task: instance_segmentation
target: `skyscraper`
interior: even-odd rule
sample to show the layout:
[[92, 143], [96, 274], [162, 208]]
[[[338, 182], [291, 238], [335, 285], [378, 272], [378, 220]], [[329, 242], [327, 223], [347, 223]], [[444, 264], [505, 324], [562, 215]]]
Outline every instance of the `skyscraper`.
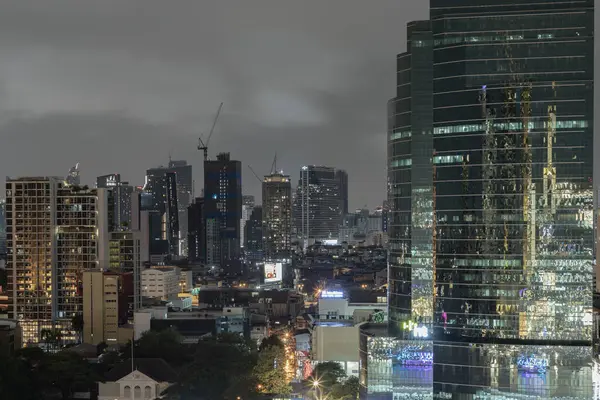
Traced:
[[6, 227], [5, 210], [6, 204], [4, 199], [0, 199], [0, 258], [3, 258], [4, 255], [6, 255]]
[[322, 166], [304, 166], [301, 170], [294, 207], [294, 218], [298, 235], [307, 242], [314, 240], [337, 239], [341, 220], [341, 206], [339, 184], [334, 168]]
[[64, 342], [74, 341], [76, 337], [71, 325], [71, 318], [82, 312], [82, 274], [84, 270], [96, 268], [108, 259], [108, 238], [112, 204], [108, 191], [104, 189], [90, 189], [68, 185], [62, 178], [42, 177], [7, 179], [6, 188], [6, 211], [8, 256], [7, 260], [9, 305], [9, 318], [19, 320], [23, 333], [23, 344], [39, 343], [42, 329], [60, 328]]
[[242, 178], [241, 163], [230, 159], [230, 153], [219, 153], [216, 160], [204, 161], [204, 206], [207, 229], [207, 262], [219, 262], [222, 268], [229, 272], [241, 272], [240, 253], [240, 222], [242, 210]]
[[192, 262], [197, 262], [206, 263], [206, 226], [204, 212], [204, 197], [198, 197], [188, 208], [188, 259]]
[[96, 187], [110, 189], [113, 191], [114, 209], [114, 230], [128, 230], [131, 225], [131, 209], [132, 195], [134, 188], [127, 182], [121, 180], [120, 174], [110, 174], [97, 177], [96, 180]]
[[245, 225], [248, 220], [249, 219], [255, 205], [255, 200], [254, 196], [250, 195], [242, 195], [242, 216], [240, 222], [240, 246], [244, 248], [245, 242]]
[[340, 193], [341, 211], [342, 217], [349, 213], [348, 202], [348, 173], [343, 170], [336, 170], [335, 175], [338, 182], [339, 191]]
[[[180, 242], [179, 215], [178, 204], [177, 173], [168, 169], [162, 167], [147, 170], [145, 190], [151, 196], [149, 211], [154, 212], [150, 214], [151, 222], [151, 231], [156, 232], [156, 224], [160, 225], [161, 239], [168, 241], [168, 255], [176, 257], [180, 255]], [[155, 253], [154, 247], [151, 242], [151, 251]]]
[[245, 236], [246, 240], [245, 247], [245, 252], [247, 260], [251, 262], [264, 262], [263, 212], [262, 206], [255, 206], [248, 221], [247, 221], [245, 229]]
[[292, 213], [291, 194], [291, 181], [289, 175], [284, 175], [281, 173], [273, 173], [264, 177], [262, 188], [262, 196], [263, 202], [262, 211], [263, 225], [264, 247], [264, 252], [266, 259], [270, 261], [290, 258], [291, 244]]
[[187, 221], [187, 210], [193, 199], [193, 183], [192, 166], [187, 164], [187, 161], [183, 160], [170, 160], [168, 166], [169, 172], [173, 172], [176, 174], [177, 188], [177, 207], [179, 215], [178, 219], [180, 235], [179, 236], [182, 243], [181, 255], [187, 255], [187, 241], [186, 239], [188, 230]]
[[[408, 50], [397, 58], [397, 95], [389, 104], [388, 172], [390, 209], [389, 320], [398, 339], [397, 356], [390, 359], [401, 376], [412, 365], [433, 365], [412, 379], [397, 377], [402, 383], [385, 391], [399, 391], [402, 385], [411, 393], [430, 387], [434, 398], [460, 399], [491, 398], [527, 398], [592, 399], [592, 277], [593, 213], [592, 171], [593, 149], [593, 1], [530, 0], [526, 3], [502, 0], [431, 0], [431, 20], [408, 24]], [[411, 353], [416, 348], [423, 357]]]

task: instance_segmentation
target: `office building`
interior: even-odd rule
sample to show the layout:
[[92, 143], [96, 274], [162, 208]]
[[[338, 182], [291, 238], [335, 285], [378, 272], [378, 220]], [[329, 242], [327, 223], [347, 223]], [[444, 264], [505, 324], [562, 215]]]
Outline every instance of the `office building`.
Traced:
[[263, 227], [262, 232], [264, 239], [264, 253], [266, 260], [272, 261], [276, 260], [289, 259], [291, 251], [292, 206], [291, 199], [291, 183], [290, 176], [279, 173], [274, 173], [265, 176], [262, 185], [262, 194], [263, 204], [262, 209]]
[[[407, 51], [397, 57], [397, 95], [389, 103], [388, 172], [390, 211], [389, 317], [394, 339], [379, 340], [375, 332], [366, 338], [365, 359], [393, 365], [394, 377], [384, 385], [382, 371], [366, 366], [361, 381], [365, 398], [387, 395], [396, 398], [407, 392], [448, 399], [521, 398], [592, 399], [592, 354], [593, 168], [593, 0], [575, 1], [431, 0], [431, 20], [409, 23]], [[415, 367], [421, 368], [419, 375], [408, 372]]]
[[97, 177], [96, 182], [96, 187], [110, 189], [113, 191], [114, 211], [114, 219], [113, 230], [128, 230], [132, 222], [131, 210], [132, 198], [134, 187], [127, 182], [121, 180], [120, 174], [110, 174]]
[[6, 203], [4, 199], [0, 199], [0, 259], [3, 259], [6, 254], [6, 222], [5, 211]]
[[8, 294], [9, 298], [9, 318], [17, 320], [22, 328], [24, 346], [40, 343], [42, 329], [60, 329], [65, 343], [76, 340], [76, 335], [71, 326], [71, 318], [83, 312], [82, 285], [82, 274], [84, 270], [93, 269], [108, 260], [108, 239], [112, 208], [110, 192], [104, 189], [88, 189], [84, 187], [68, 185], [62, 178], [44, 177], [6, 179], [6, 197]]
[[342, 216], [341, 211], [341, 198], [338, 178], [334, 168], [321, 166], [304, 166], [301, 170], [294, 207], [294, 218], [298, 235], [305, 241], [305, 246], [316, 240], [337, 239]]
[[177, 295], [180, 291], [180, 276], [181, 272], [179, 268], [175, 267], [151, 267], [143, 270], [141, 275], [142, 277], [142, 294], [144, 297], [155, 298], [166, 300]]
[[141, 305], [141, 272], [150, 261], [149, 244], [149, 235], [147, 229], [140, 229], [142, 230], [110, 232], [108, 270], [114, 272], [122, 274], [126, 273], [130, 273], [132, 277], [132, 285], [133, 290], [129, 302], [131, 311], [137, 310]]
[[263, 210], [262, 206], [255, 206], [250, 217], [245, 226], [245, 237], [246, 241], [244, 250], [246, 258], [249, 262], [259, 263], [264, 261], [263, 218]]
[[242, 209], [242, 178], [241, 163], [230, 159], [230, 153], [219, 153], [216, 160], [204, 161], [204, 206], [207, 230], [207, 263], [219, 264], [227, 272], [241, 272], [240, 255], [240, 224]]
[[255, 200], [254, 196], [250, 195], [242, 195], [242, 217], [240, 221], [240, 244], [243, 248], [245, 244], [245, 225], [249, 218], [255, 205]]
[[348, 202], [348, 175], [346, 171], [342, 170], [336, 170], [335, 175], [338, 182], [338, 186], [340, 194], [341, 210], [341, 215], [345, 215], [349, 213]]
[[97, 345], [104, 342], [108, 345], [125, 344], [133, 338], [133, 329], [126, 327], [133, 315], [133, 311], [130, 306], [134, 290], [133, 273], [121, 273], [113, 271], [104, 271], [97, 269], [83, 272], [83, 343]]
[[[180, 254], [178, 197], [177, 180], [177, 173], [162, 167], [147, 170], [145, 190], [149, 195], [149, 202], [148, 209], [152, 212], [150, 216], [151, 222], [151, 234], [156, 242], [151, 247], [151, 251], [153, 255], [162, 255], [167, 251], [166, 258], [177, 258]], [[158, 241], [166, 241], [166, 243], [162, 242], [160, 247]], [[157, 235], [160, 230], [160, 237]], [[167, 249], [163, 248], [166, 244]]]
[[188, 208], [188, 261], [204, 263], [206, 262], [206, 223], [204, 215], [204, 197], [200, 197], [195, 199], [193, 203]]

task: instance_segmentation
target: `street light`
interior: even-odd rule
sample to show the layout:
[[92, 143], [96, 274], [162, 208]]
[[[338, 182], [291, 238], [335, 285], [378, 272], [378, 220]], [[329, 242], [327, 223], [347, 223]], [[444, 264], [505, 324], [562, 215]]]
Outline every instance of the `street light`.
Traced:
[[312, 383], [313, 386], [315, 391], [315, 396], [317, 399], [321, 399], [322, 397], [320, 391], [320, 382], [316, 379], [314, 379]]

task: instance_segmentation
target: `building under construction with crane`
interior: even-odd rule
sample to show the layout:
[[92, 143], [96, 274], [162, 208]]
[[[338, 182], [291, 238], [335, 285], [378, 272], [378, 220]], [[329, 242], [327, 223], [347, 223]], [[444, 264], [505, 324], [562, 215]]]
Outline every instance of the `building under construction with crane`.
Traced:
[[276, 170], [276, 162], [275, 160], [270, 174], [265, 176], [262, 185], [263, 220], [264, 247], [266, 260], [272, 261], [290, 258], [292, 226], [291, 187], [291, 181], [290, 176]]
[[242, 214], [242, 169], [240, 161], [230, 160], [230, 153], [220, 153], [215, 160], [204, 160], [204, 209], [206, 240], [206, 263], [210, 265], [220, 265], [226, 272], [233, 273], [241, 272], [240, 253], [240, 221]]

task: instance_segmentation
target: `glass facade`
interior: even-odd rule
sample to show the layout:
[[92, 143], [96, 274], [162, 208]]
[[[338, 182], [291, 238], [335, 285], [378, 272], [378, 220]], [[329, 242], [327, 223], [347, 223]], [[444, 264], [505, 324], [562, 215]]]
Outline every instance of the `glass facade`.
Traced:
[[319, 240], [338, 238], [339, 228], [342, 218], [342, 194], [340, 190], [340, 174], [336, 175], [336, 170], [330, 167], [310, 165], [302, 167], [298, 184], [293, 210], [296, 229], [301, 238], [307, 242], [312, 239]]
[[389, 277], [390, 319], [397, 339], [415, 339], [413, 330], [401, 329], [409, 323], [428, 329], [433, 341], [433, 371], [431, 383], [433, 398], [559, 398], [592, 398], [592, 269], [594, 238], [593, 205], [593, 0], [574, 1], [431, 0], [431, 20], [412, 23], [408, 26], [408, 51], [398, 56], [397, 96], [389, 102], [388, 195], [391, 204]]

